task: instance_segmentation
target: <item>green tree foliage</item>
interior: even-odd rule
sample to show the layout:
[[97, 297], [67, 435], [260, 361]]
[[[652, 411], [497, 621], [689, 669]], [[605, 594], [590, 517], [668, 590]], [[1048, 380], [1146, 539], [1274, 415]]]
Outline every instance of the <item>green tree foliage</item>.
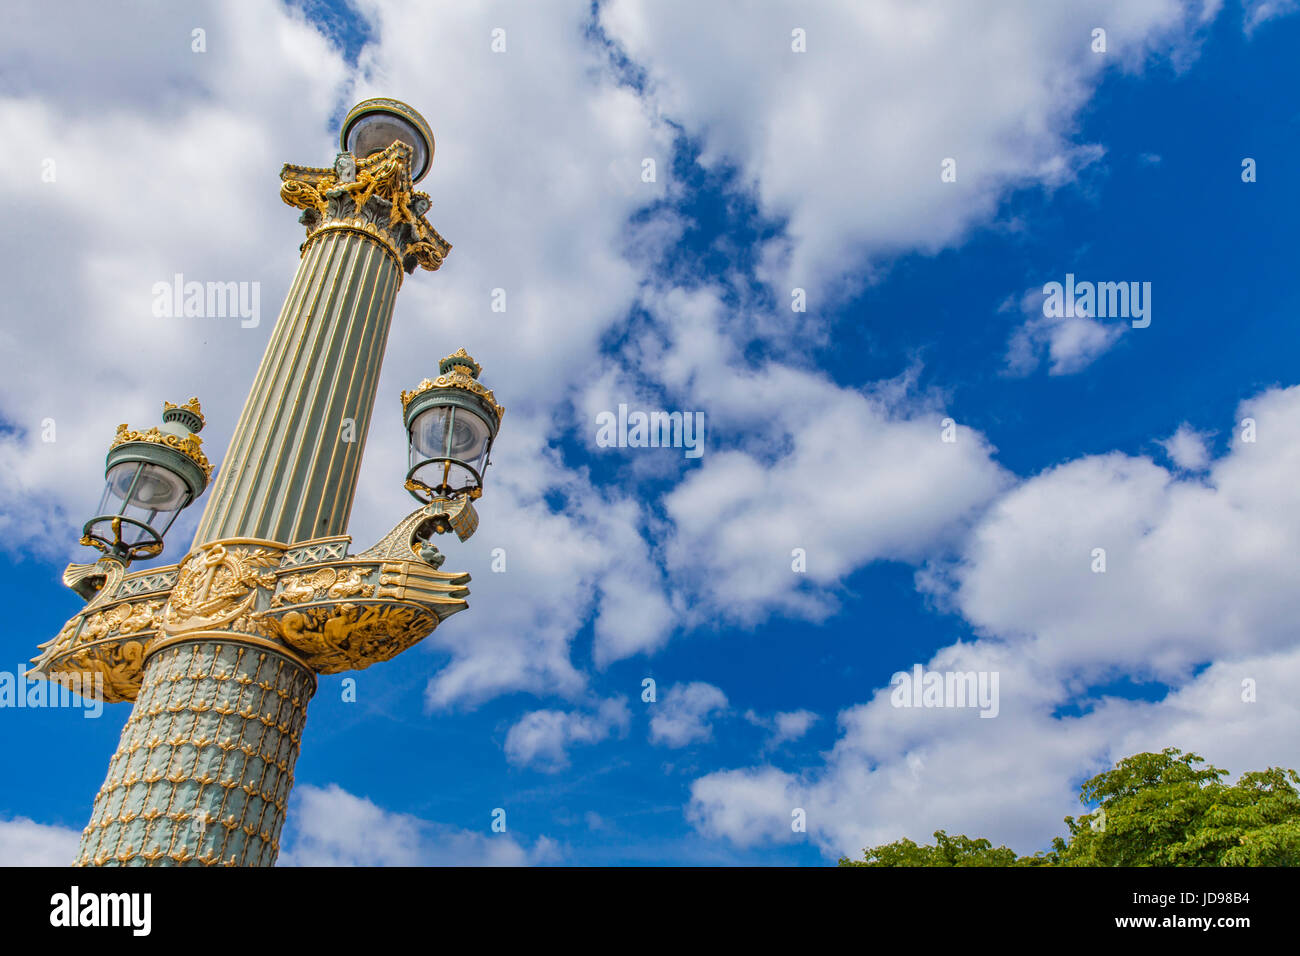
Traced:
[[865, 860], [853, 862], [843, 857], [838, 864], [845, 866], [909, 867], [946, 866], [1002, 866], [1013, 865], [1017, 858], [1015, 852], [1004, 846], [996, 848], [986, 839], [973, 839], [963, 836], [949, 837], [942, 829], [934, 833], [936, 845], [919, 845], [907, 838], [896, 842], [865, 850]]
[[840, 859], [840, 866], [1235, 866], [1300, 865], [1300, 774], [1278, 768], [1244, 773], [1234, 786], [1222, 782], [1228, 772], [1206, 764], [1200, 756], [1169, 747], [1159, 753], [1139, 753], [1082, 783], [1080, 801], [1097, 809], [1078, 818], [1066, 816], [1067, 837], [1054, 839], [1051, 851], [1022, 858], [1006, 847], [994, 848], [988, 840], [935, 832], [935, 845], [919, 845], [908, 839], [864, 850], [863, 860]]

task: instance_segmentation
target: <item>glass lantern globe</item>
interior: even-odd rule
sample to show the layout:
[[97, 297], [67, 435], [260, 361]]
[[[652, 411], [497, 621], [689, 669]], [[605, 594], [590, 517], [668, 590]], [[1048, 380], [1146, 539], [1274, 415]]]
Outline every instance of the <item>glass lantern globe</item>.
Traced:
[[106, 458], [105, 487], [97, 514], [84, 525], [82, 543], [129, 563], [133, 559], [155, 557], [162, 552], [164, 536], [182, 510], [203, 492], [212, 471], [200, 448], [200, 440], [195, 433], [202, 428], [203, 418], [196, 399], [183, 406], [164, 404], [163, 426], [134, 432], [122, 424]]
[[415, 499], [426, 503], [438, 498], [452, 500], [467, 496], [476, 500], [482, 493], [484, 474], [490, 462], [490, 453], [504, 409], [496, 403], [492, 393], [476, 380], [481, 368], [463, 349], [440, 362], [440, 376], [435, 380], [426, 380], [413, 392], [403, 394], [409, 443], [409, 465], [406, 486]]
[[491, 428], [483, 416], [458, 404], [433, 404], [414, 418], [409, 429], [410, 468], [408, 479], [441, 497], [453, 498], [463, 494], [479, 495], [492, 439]]
[[429, 126], [420, 114], [405, 103], [387, 98], [372, 98], [358, 104], [345, 116], [340, 139], [341, 147], [359, 159], [381, 152], [397, 140], [403, 142], [412, 149], [411, 182], [418, 182], [425, 176], [431, 164], [434, 148], [434, 140]]

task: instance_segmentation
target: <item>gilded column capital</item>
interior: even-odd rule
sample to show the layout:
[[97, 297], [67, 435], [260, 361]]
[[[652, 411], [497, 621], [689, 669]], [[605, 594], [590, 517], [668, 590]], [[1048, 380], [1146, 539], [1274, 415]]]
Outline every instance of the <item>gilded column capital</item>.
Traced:
[[437, 270], [452, 247], [424, 218], [432, 203], [428, 194], [415, 191], [411, 179], [412, 148], [399, 140], [381, 151], [359, 160], [350, 152], [339, 152], [332, 169], [285, 164], [281, 172], [281, 198], [287, 204], [303, 210], [299, 220], [307, 229], [306, 251], [314, 239], [335, 229], [364, 234], [382, 245], [406, 274], [418, 267], [431, 271]]

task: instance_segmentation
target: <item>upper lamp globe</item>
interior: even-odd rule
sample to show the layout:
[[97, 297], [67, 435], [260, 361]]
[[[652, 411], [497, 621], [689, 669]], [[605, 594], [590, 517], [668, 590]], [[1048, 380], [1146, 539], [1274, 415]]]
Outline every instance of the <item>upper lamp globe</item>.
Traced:
[[364, 100], [352, 108], [343, 121], [340, 138], [340, 147], [359, 159], [381, 152], [397, 140], [412, 148], [411, 180], [418, 183], [428, 173], [434, 153], [434, 139], [430, 127], [421, 115], [409, 105], [394, 99], [380, 97]]

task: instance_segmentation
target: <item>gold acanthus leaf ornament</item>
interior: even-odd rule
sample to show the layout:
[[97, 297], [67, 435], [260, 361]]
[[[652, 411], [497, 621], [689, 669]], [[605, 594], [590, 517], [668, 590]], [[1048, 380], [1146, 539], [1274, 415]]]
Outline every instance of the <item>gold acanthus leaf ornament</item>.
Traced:
[[128, 442], [143, 442], [167, 446], [181, 452], [197, 464], [207, 479], [211, 479], [212, 467], [201, 448], [202, 439], [193, 433], [184, 438], [161, 432], [156, 426], [144, 431], [130, 429], [126, 422], [118, 425], [114, 439], [110, 445], [110, 450]]
[[505, 410], [495, 399], [493, 391], [485, 387], [469, 374], [470, 369], [463, 365], [455, 365], [446, 374], [440, 375], [435, 379], [424, 379], [413, 390], [401, 392], [401, 400], [404, 411], [414, 397], [432, 389], [462, 389], [470, 392], [483, 399], [495, 415], [499, 426]]
[[388, 660], [420, 641], [435, 629], [439, 621], [438, 616], [421, 608], [405, 604], [362, 605], [344, 603], [293, 610], [271, 617], [268, 611], [262, 615], [285, 643], [299, 654], [321, 675], [363, 668]]
[[306, 226], [308, 242], [328, 230], [340, 229], [367, 234], [382, 244], [406, 273], [418, 267], [431, 271], [437, 270], [452, 247], [424, 218], [432, 202], [426, 193], [415, 191], [410, 177], [411, 148], [398, 140], [378, 153], [359, 159], [347, 152], [338, 154], [333, 169], [286, 164], [282, 169], [280, 195], [285, 204], [304, 210], [300, 221]]

